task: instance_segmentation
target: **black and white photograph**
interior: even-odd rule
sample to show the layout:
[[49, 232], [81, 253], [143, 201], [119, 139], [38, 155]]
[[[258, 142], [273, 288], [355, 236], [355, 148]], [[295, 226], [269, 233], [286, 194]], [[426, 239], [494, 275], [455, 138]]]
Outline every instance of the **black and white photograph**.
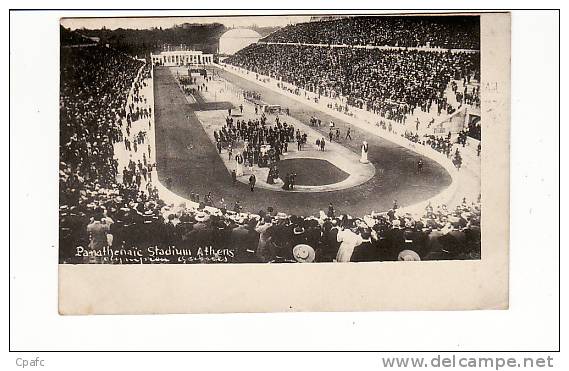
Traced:
[[559, 9], [510, 9], [514, 4], [500, 0], [489, 9], [451, 8], [445, 2], [433, 9], [372, 9], [375, 4], [341, 4], [344, 8], [321, 9], [293, 1], [284, 9], [263, 9], [254, 3], [195, 4], [201, 8], [184, 9], [169, 3], [95, 4], [101, 8], [9, 9], [7, 59], [9, 78], [3, 101], [10, 122], [3, 138], [9, 151], [7, 293], [9, 354], [3, 369], [39, 368], [100, 370], [108, 367], [144, 370], [169, 369], [301, 370], [312, 366], [329, 371], [426, 368], [557, 369], [561, 365], [561, 248], [564, 205], [560, 201], [562, 145], [566, 129], [561, 123], [561, 34]]
[[426, 14], [187, 17], [62, 18], [60, 22], [60, 75], [59, 260], [61, 264], [237, 264], [405, 262], [484, 259], [481, 249], [482, 194], [481, 181], [482, 130], [485, 118], [482, 112], [481, 35], [480, 14]]

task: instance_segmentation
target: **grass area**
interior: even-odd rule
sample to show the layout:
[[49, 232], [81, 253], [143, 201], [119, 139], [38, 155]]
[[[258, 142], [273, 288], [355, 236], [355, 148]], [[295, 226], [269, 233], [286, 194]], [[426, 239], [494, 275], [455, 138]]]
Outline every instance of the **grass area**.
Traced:
[[299, 158], [297, 159], [289, 159], [281, 160], [278, 165], [281, 178], [283, 178], [289, 172], [294, 172], [297, 174], [296, 181], [296, 185], [315, 186], [333, 184], [345, 180], [350, 175], [326, 160], [305, 158]]

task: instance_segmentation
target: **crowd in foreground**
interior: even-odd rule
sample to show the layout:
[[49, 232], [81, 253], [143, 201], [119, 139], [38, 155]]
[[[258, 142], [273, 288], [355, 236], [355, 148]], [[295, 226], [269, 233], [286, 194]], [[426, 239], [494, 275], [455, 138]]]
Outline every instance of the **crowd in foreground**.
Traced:
[[324, 20], [290, 25], [278, 30], [261, 40], [267, 42], [302, 43], [311, 44], [377, 46], [423, 47], [453, 49], [480, 49], [480, 25], [478, 16], [431, 16], [427, 17], [401, 16], [355, 16], [331, 20]]
[[384, 118], [403, 123], [418, 110], [439, 115], [452, 113], [457, 109], [447, 100], [446, 91], [452, 80], [462, 80], [464, 85], [480, 79], [479, 60], [479, 53], [468, 53], [432, 52], [413, 50], [391, 50], [340, 48], [271, 44], [253, 44], [235, 54], [223, 62], [260, 74], [273, 77], [319, 95], [333, 98], [344, 97], [349, 105], [372, 112]]
[[151, 246], [163, 249], [172, 248], [184, 251], [195, 251], [201, 248], [232, 251], [232, 263], [307, 262], [355, 262], [372, 261], [480, 259], [480, 205], [465, 201], [453, 210], [443, 205], [434, 207], [429, 204], [421, 215], [399, 212], [396, 205], [387, 212], [358, 218], [344, 214], [336, 215], [333, 205], [313, 216], [287, 215], [270, 207], [252, 214], [243, 212], [241, 204], [237, 203], [230, 210], [223, 206], [217, 209], [206, 206], [203, 201], [197, 206], [166, 204], [160, 199], [150, 199], [143, 194], [133, 194], [119, 186], [110, 189], [99, 188], [86, 193], [86, 198], [78, 205], [71, 207], [63, 205], [60, 211], [61, 243], [65, 261], [77, 262], [76, 252], [79, 246], [82, 250], [98, 251], [110, 247], [118, 249], [133, 248], [144, 250]]

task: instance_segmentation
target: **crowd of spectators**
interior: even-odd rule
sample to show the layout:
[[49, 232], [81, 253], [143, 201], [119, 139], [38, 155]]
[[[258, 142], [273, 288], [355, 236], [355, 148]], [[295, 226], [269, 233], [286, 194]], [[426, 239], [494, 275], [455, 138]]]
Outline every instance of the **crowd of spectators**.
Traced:
[[257, 73], [275, 78], [312, 92], [334, 98], [340, 96], [345, 97], [349, 105], [368, 110], [388, 119], [404, 124], [408, 115], [414, 115], [416, 109], [426, 112], [436, 111], [438, 115], [456, 110], [447, 100], [445, 93], [449, 83], [454, 80], [464, 80], [479, 79], [479, 53], [455, 52], [431, 52], [415, 50], [392, 50], [320, 47], [292, 45], [268, 44], [253, 44], [229, 58], [225, 62]]
[[[77, 249], [91, 252], [110, 247], [128, 250], [135, 255], [149, 247], [182, 249], [209, 248], [231, 250], [231, 262], [297, 262], [480, 259], [480, 204], [464, 202], [455, 209], [449, 210], [443, 205], [433, 208], [430, 204], [420, 216], [398, 211], [397, 204], [386, 213], [369, 215], [362, 218], [336, 214], [332, 205], [315, 216], [288, 215], [269, 207], [254, 214], [244, 213], [238, 201], [231, 210], [222, 201], [216, 205], [211, 196], [194, 204], [167, 205], [148, 181], [144, 188], [137, 177], [151, 177], [152, 164], [132, 161], [123, 169], [121, 183], [117, 161], [114, 157], [114, 144], [123, 142], [132, 122], [150, 117], [152, 113], [126, 101], [132, 88], [132, 102], [139, 103], [139, 92], [150, 72], [147, 67], [136, 77], [144, 63], [107, 48], [94, 46], [88, 47], [61, 49], [60, 119], [61, 123], [60, 176], [60, 254], [62, 263], [79, 263]], [[272, 133], [259, 122], [227, 123], [226, 132], [218, 132], [219, 140], [236, 136], [254, 143], [280, 137], [286, 142], [297, 132], [289, 126]], [[140, 146], [145, 144], [145, 135], [139, 130], [131, 139]]]
[[219, 147], [225, 149], [232, 146], [235, 142], [239, 141], [245, 143], [243, 156], [252, 163], [258, 163], [261, 156], [261, 147], [268, 146], [273, 150], [275, 156], [279, 156], [288, 151], [288, 143], [297, 140], [306, 138], [306, 134], [297, 129], [296, 132], [293, 125], [288, 124], [277, 117], [274, 126], [267, 124], [266, 116], [263, 112], [259, 119], [251, 120], [238, 120], [234, 121], [233, 117], [228, 116], [225, 123], [219, 131], [214, 131], [214, 136]]
[[[478, 203], [463, 203], [454, 209], [448, 210], [445, 205], [433, 207], [429, 204], [421, 215], [399, 212], [396, 206], [385, 213], [373, 214], [360, 218], [344, 215], [335, 215], [331, 204], [327, 213], [321, 211], [319, 215], [306, 217], [285, 214], [271, 208], [251, 214], [241, 212], [241, 207], [237, 202], [233, 210], [227, 210], [225, 205], [215, 205], [220, 209], [211, 209], [202, 201], [198, 207], [188, 207], [184, 204], [167, 206], [161, 199], [150, 199], [141, 195], [127, 194], [123, 188], [112, 190], [91, 191], [87, 196], [91, 203], [99, 205], [88, 213], [71, 209], [64, 209], [62, 246], [74, 247], [80, 246], [94, 250], [110, 246], [119, 248], [134, 247], [143, 251], [150, 247], [157, 247], [161, 249], [174, 248], [180, 251], [195, 251], [199, 248], [212, 248], [216, 250], [232, 250], [232, 263], [277, 262], [325, 262], [470, 259], [480, 259], [480, 208]], [[295, 248], [298, 244], [302, 246], [311, 258], [298, 256]], [[68, 252], [67, 259], [74, 262], [75, 247]], [[126, 198], [133, 200], [125, 203]]]
[[469, 86], [466, 84], [470, 84], [470, 76], [464, 76], [462, 84], [462, 89], [459, 89], [459, 85], [454, 81], [451, 82], [451, 88], [455, 95], [457, 101], [459, 105], [459, 109], [463, 104], [480, 107], [480, 98], [479, 94], [480, 90], [479, 85], [475, 86]]
[[60, 25], [60, 45], [64, 47], [74, 47], [91, 44], [92, 45], [96, 44], [94, 41], [76, 32], [71, 31], [67, 29]]
[[102, 186], [114, 185], [118, 169], [118, 163], [114, 157], [114, 144], [122, 140], [121, 126], [123, 120], [127, 118], [126, 104], [127, 96], [143, 62], [128, 57], [119, 52], [100, 46], [88, 46], [90, 47], [61, 48], [60, 120], [60, 198], [64, 201], [69, 198], [76, 200], [79, 192], [96, 183]]
[[[121, 130], [123, 125], [130, 126], [131, 121], [148, 113], [138, 111], [127, 105], [127, 97], [132, 87], [135, 98], [140, 87], [139, 83], [134, 82], [143, 63], [112, 49], [97, 45], [86, 46], [82, 44], [76, 47], [61, 47], [60, 62], [60, 158], [59, 175], [61, 230], [62, 243], [70, 235], [84, 235], [86, 230], [69, 227], [68, 223], [88, 222], [90, 220], [80, 217], [98, 205], [93, 203], [93, 195], [105, 195], [105, 197], [122, 197], [125, 201], [147, 196], [148, 192], [136, 188], [134, 183], [125, 185], [117, 184], [118, 162], [114, 155], [114, 144], [126, 140]], [[73, 38], [66, 37], [67, 42], [84, 41], [77, 37]]]
[[[230, 249], [232, 253], [230, 262], [241, 263], [268, 262], [322, 262], [471, 259], [480, 259], [480, 209], [478, 204], [464, 204], [454, 210], [447, 210], [444, 205], [433, 210], [430, 205], [420, 217], [393, 210], [361, 219], [343, 215], [337, 217], [332, 213], [322, 214], [318, 217], [301, 217], [277, 212], [269, 208], [254, 215], [242, 213], [238, 202], [231, 211], [218, 204], [218, 211], [208, 211], [204, 201], [197, 207], [166, 205], [162, 200], [150, 198], [143, 192], [136, 192], [119, 186], [112, 189], [97, 188], [86, 193], [84, 201], [88, 207], [61, 207], [61, 251], [64, 262], [82, 262], [76, 256], [77, 247], [94, 251], [107, 247], [130, 248], [142, 251], [152, 246], [160, 249], [174, 248], [180, 251], [190, 250], [194, 252], [199, 248]], [[297, 255], [294, 250], [296, 245], [302, 245], [308, 252], [309, 260]]]
[[[421, 144], [421, 145], [430, 147], [434, 150], [443, 154], [452, 161], [455, 167], [460, 170], [463, 161], [461, 151], [456, 147], [454, 147], [451, 138], [451, 132], [446, 136], [439, 136], [431, 134], [426, 134], [422, 136], [415, 132], [405, 131], [404, 137], [411, 142]], [[459, 135], [456, 143], [465, 145], [466, 139], [463, 135]]]
[[480, 46], [480, 25], [478, 16], [431, 16], [427, 17], [405, 16], [358, 16], [329, 20], [324, 20], [290, 25], [280, 29], [261, 40], [267, 42], [313, 44], [367, 46], [429, 47], [433, 48], [478, 50]]

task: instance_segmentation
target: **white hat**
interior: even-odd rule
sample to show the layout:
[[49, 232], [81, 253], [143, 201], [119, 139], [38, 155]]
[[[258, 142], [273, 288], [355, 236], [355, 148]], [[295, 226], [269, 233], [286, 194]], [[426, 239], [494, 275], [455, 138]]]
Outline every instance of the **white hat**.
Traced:
[[419, 256], [415, 251], [411, 250], [404, 250], [400, 252], [398, 256], [398, 261], [419, 261], [421, 260]]
[[305, 232], [304, 228], [300, 226], [298, 226], [294, 228], [293, 231], [294, 234], [297, 235], [301, 234]]
[[195, 214], [195, 220], [198, 222], [203, 222], [207, 220], [208, 219], [208, 215], [204, 212], [199, 212]]
[[315, 257], [315, 253], [314, 249], [310, 246], [305, 244], [299, 244], [295, 246], [294, 247], [292, 252], [295, 260], [300, 263], [310, 263], [314, 261]]

